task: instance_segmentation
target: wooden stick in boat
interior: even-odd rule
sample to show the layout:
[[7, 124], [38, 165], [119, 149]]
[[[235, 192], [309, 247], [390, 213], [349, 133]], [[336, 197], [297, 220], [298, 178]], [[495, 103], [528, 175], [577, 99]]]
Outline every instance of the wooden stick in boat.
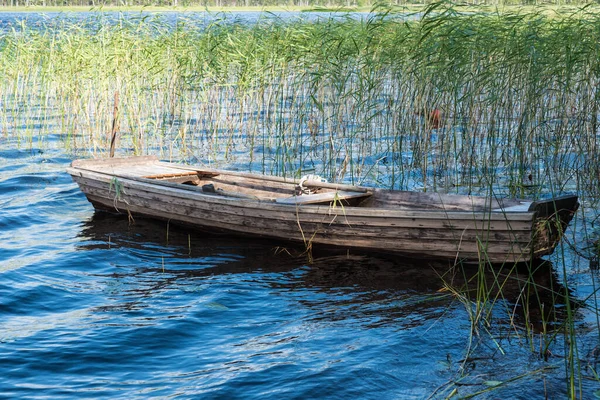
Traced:
[[111, 159], [114, 157], [117, 129], [118, 108], [119, 104], [119, 92], [115, 90], [114, 98], [113, 121], [112, 120], [111, 139], [109, 155]]
[[[226, 171], [210, 169], [203, 169], [177, 164], [167, 164], [171, 167], [186, 170], [195, 171], [200, 174], [221, 174], [258, 179], [274, 182], [294, 184], [298, 184], [298, 180], [266, 175], [262, 175], [233, 171]], [[360, 192], [365, 193], [372, 191], [372, 188], [351, 185], [314, 181], [309, 180], [302, 183], [307, 187], [316, 187], [339, 190]]]
[[307, 180], [302, 183], [303, 186], [307, 187], [322, 188], [356, 192], [367, 193], [371, 191], [369, 188], [351, 185], [325, 182], [315, 181], [311, 180]]

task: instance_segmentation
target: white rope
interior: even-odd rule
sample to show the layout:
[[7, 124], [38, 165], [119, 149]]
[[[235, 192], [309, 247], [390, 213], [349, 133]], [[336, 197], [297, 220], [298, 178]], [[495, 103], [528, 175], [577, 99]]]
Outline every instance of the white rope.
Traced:
[[314, 193], [319, 188], [313, 188], [312, 190], [308, 188], [306, 188], [303, 184], [307, 181], [315, 181], [320, 182], [327, 183], [326, 179], [314, 174], [308, 174], [310, 175], [306, 175], [302, 176], [297, 187], [296, 186], [297, 191], [297, 195], [308, 194]]

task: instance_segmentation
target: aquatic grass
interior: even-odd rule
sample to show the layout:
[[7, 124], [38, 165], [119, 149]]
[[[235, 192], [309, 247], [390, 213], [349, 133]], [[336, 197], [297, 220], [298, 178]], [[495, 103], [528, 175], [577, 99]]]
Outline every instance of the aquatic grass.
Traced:
[[[582, 381], [590, 378], [584, 376], [583, 371], [588, 366], [578, 353], [575, 311], [575, 306], [581, 303], [570, 298], [569, 289], [559, 284], [550, 264], [546, 262], [524, 265], [506, 265], [502, 268], [481, 262], [477, 265], [460, 264], [441, 276], [442, 293], [447, 293], [463, 306], [471, 326], [470, 333], [460, 365], [456, 365], [456, 375], [436, 393], [443, 389], [468, 398], [499, 389], [510, 382], [559, 368], [563, 362], [569, 398], [585, 398]], [[540, 370], [522, 373], [491, 382], [486, 381], [482, 376], [474, 375], [467, 365], [469, 360], [478, 359], [481, 346], [504, 358], [516, 340], [545, 362]]]
[[[547, 20], [541, 15], [461, 16], [446, 11], [420, 23], [375, 15], [363, 21], [328, 21], [317, 23], [261, 23], [250, 27], [222, 20], [200, 30], [181, 22], [171, 32], [154, 21], [123, 21], [117, 29], [100, 26], [93, 32], [80, 27], [37, 33], [25, 26], [3, 38], [7, 47], [19, 49], [2, 53], [8, 73], [5, 82], [17, 94], [2, 103], [14, 105], [12, 121], [19, 128], [18, 118], [35, 114], [23, 107], [37, 103], [46, 105], [36, 110], [41, 119], [53, 121], [52, 109], [61, 117], [55, 121], [70, 139], [85, 131], [83, 144], [68, 140], [68, 145], [102, 152], [107, 143], [102, 134], [110, 123], [108, 108], [116, 90], [123, 94], [122, 146], [138, 154], [159, 150], [219, 163], [234, 161], [231, 149], [254, 156], [257, 149], [262, 151], [261, 165], [269, 165], [272, 173], [286, 174], [317, 166], [330, 178], [352, 182], [374, 180], [394, 188], [420, 187], [433, 190], [478, 191], [490, 181], [514, 195], [526, 195], [531, 189], [548, 190], [538, 185], [550, 175], [563, 190], [578, 185], [570, 156], [596, 150], [595, 140], [572, 140], [594, 129], [585, 119], [563, 113], [581, 106], [563, 87], [589, 97], [597, 78], [573, 82], [574, 69], [590, 72], [591, 50], [587, 49], [588, 59], [571, 57], [567, 72], [553, 70], [564, 61], [560, 57], [551, 59], [539, 49], [557, 48], [554, 30], [573, 30], [571, 22]], [[523, 43], [537, 36], [546, 40], [533, 56]], [[442, 116], [434, 128], [428, 115], [435, 110]], [[597, 170], [588, 157], [578, 167]], [[201, 138], [204, 133], [206, 142], [190, 143], [189, 137]], [[40, 51], [46, 48], [54, 49], [46, 55]], [[212, 152], [201, 154], [207, 144]], [[567, 31], [568, 38], [579, 34]]]

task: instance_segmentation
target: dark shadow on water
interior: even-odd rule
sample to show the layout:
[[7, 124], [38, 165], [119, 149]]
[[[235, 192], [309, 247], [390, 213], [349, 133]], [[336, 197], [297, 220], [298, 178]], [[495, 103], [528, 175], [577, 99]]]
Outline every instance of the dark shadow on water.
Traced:
[[[301, 247], [278, 243], [268, 239], [241, 238], [189, 230], [160, 221], [138, 218], [132, 224], [124, 217], [97, 211], [91, 220], [85, 223], [81, 234], [80, 250], [106, 250], [114, 248], [124, 248], [135, 252], [136, 256], [152, 259], [166, 259], [168, 267], [159, 267], [157, 263], [144, 265], [143, 271], [165, 275], [156, 285], [162, 286], [172, 284], [181, 278], [204, 277], [225, 274], [253, 274], [271, 287], [281, 290], [307, 291], [326, 294], [335, 292], [338, 305], [357, 313], [375, 312], [385, 316], [379, 323], [384, 323], [411, 315], [421, 314], [436, 318], [450, 307], [460, 307], [485, 303], [486, 307], [501, 308], [499, 323], [521, 329], [532, 328], [537, 331], [560, 329], [566, 316], [565, 298], [566, 290], [559, 280], [551, 263], [542, 261], [529, 264], [498, 266], [469, 264], [457, 265], [444, 261], [406, 258], [390, 255], [355, 253], [339, 250], [322, 249], [312, 252], [311, 261]], [[135, 274], [141, 271], [123, 268], [118, 274]], [[306, 305], [323, 301], [312, 299], [305, 300]], [[273, 274], [279, 278], [261, 278]], [[578, 305], [573, 301], [571, 309]]]
[[[105, 212], [95, 212], [92, 219], [84, 224], [80, 237], [84, 238], [79, 248], [89, 250], [122, 247], [138, 250], [139, 254], [160, 255], [166, 258], [177, 260], [182, 269], [169, 268], [170, 274], [180, 274], [195, 276], [265, 270], [271, 272], [288, 271], [297, 267], [302, 257], [290, 255], [300, 253], [298, 249], [289, 249], [279, 248], [269, 239], [242, 239], [230, 236], [186, 229], [166, 222], [137, 217], [132, 224], [126, 217]], [[294, 263], [287, 263], [282, 260], [294, 260]]]

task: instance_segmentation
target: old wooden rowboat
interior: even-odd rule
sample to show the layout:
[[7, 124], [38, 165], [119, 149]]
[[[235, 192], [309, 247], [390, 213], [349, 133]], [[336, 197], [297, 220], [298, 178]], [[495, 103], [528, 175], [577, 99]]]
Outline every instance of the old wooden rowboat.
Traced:
[[159, 161], [156, 157], [130, 157], [95, 160], [75, 160], [68, 171], [95, 208], [151, 217], [189, 225], [206, 230], [275, 238], [300, 242], [306, 245], [329, 245], [383, 252], [451, 259], [484, 260], [495, 263], [527, 261], [553, 252], [578, 206], [577, 196], [566, 196], [535, 202], [478, 197], [387, 190], [314, 181], [303, 182], [277, 177], [192, 167]]

